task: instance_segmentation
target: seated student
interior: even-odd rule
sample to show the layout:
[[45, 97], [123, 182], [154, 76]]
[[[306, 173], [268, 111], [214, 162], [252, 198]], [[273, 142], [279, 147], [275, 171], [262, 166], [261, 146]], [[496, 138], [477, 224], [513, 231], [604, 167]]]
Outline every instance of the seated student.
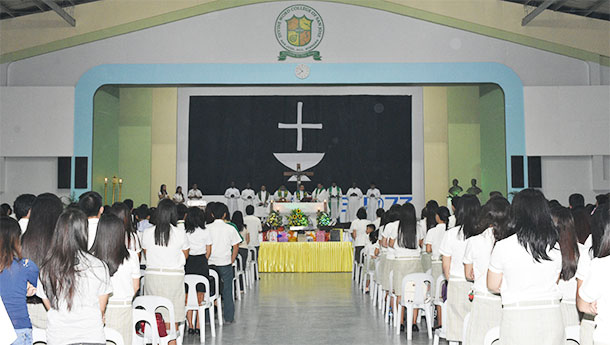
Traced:
[[206, 226], [212, 238], [212, 252], [209, 259], [210, 268], [218, 272], [221, 283], [220, 287], [223, 304], [223, 316], [226, 323], [234, 323], [234, 317], [233, 282], [234, 275], [232, 265], [238, 254], [238, 246], [242, 240], [234, 227], [224, 222], [229, 217], [227, 205], [217, 202], [207, 206], [214, 222]]
[[132, 323], [132, 301], [140, 285], [140, 267], [137, 253], [127, 247], [125, 241], [126, 235], [124, 221], [120, 218], [111, 213], [102, 215], [98, 224], [98, 229], [91, 253], [107, 265], [111, 277], [112, 293], [109, 298], [105, 314], [105, 325], [118, 331], [122, 336], [125, 344], [131, 344], [132, 333], [131, 329]]
[[14, 202], [13, 206], [16, 218], [18, 220], [22, 234], [26, 230], [30, 215], [30, 210], [36, 198], [33, 194], [23, 194], [18, 196]]
[[350, 228], [351, 235], [353, 239], [354, 250], [354, 258], [360, 262], [361, 252], [368, 242], [367, 226], [370, 222], [367, 218], [366, 208], [362, 207], [357, 210], [357, 219], [352, 221]]
[[[156, 213], [155, 226], [145, 229], [142, 236], [142, 245], [147, 263], [145, 275], [144, 295], [161, 296], [167, 298], [173, 303], [176, 323], [176, 328], [185, 315], [184, 266], [189, 254], [189, 244], [185, 232], [177, 227], [177, 212], [175, 203], [169, 199], [164, 199], [159, 202]], [[166, 326], [169, 330], [169, 316], [166, 310], [162, 310], [163, 317], [166, 322]]]
[[113, 291], [107, 265], [88, 252], [88, 224], [87, 217], [81, 210], [74, 208], [68, 208], [59, 217], [49, 251], [40, 270], [40, 279], [42, 284], [37, 292], [48, 310], [48, 325], [46, 335], [48, 344], [104, 344], [106, 340], [104, 329], [104, 314], [109, 295]]
[[33, 261], [22, 257], [20, 241], [21, 231], [17, 221], [8, 217], [0, 216], [0, 296], [8, 314], [17, 335], [17, 340], [12, 344], [17, 345], [32, 344], [32, 325], [30, 321], [26, 304], [26, 296], [32, 296], [37, 285], [39, 271], [37, 266]]
[[562, 257], [559, 247], [559, 234], [552, 221], [548, 204], [542, 192], [534, 189], [525, 189], [514, 195], [507, 222], [507, 233], [515, 233], [496, 243], [491, 256], [487, 280], [487, 286], [490, 291], [501, 294], [503, 307], [500, 328], [500, 337], [502, 344], [537, 345], [565, 344], [564, 329], [560, 306], [561, 293], [557, 284], [562, 268]]
[[99, 218], [102, 214], [104, 212], [104, 208], [102, 204], [102, 198], [100, 194], [94, 191], [90, 191], [82, 194], [79, 198], [78, 207], [85, 213], [88, 218], [88, 249], [91, 248], [95, 239], [97, 229], [97, 225]]
[[597, 315], [595, 318], [595, 329], [593, 333], [593, 341], [595, 345], [610, 345], [610, 295], [608, 287], [610, 284], [608, 273], [610, 270], [610, 204], [606, 203], [599, 206], [594, 213], [591, 226], [593, 256], [587, 273], [578, 292], [577, 299], [578, 309], [588, 315]]
[[[187, 238], [189, 243], [189, 256], [187, 259], [185, 267], [185, 274], [194, 274], [206, 277], [210, 282], [210, 291], [207, 293], [215, 294], [213, 287], [214, 281], [210, 279], [208, 261], [212, 251], [212, 240], [209, 232], [206, 228], [203, 210], [197, 207], [190, 207], [187, 212], [184, 224]], [[197, 317], [196, 327], [193, 326], [192, 313], [190, 309], [187, 313], [187, 319], [189, 327], [188, 334], [200, 334], [200, 316]], [[205, 291], [205, 287], [201, 284], [197, 284], [196, 289], [197, 298], [199, 305], [203, 302]], [[191, 290], [190, 293], [196, 293]], [[188, 298], [188, 291], [186, 297]]]
[[502, 310], [501, 296], [490, 293], [487, 287], [487, 274], [491, 253], [496, 240], [504, 237], [503, 227], [508, 214], [509, 202], [502, 197], [493, 197], [482, 208], [477, 225], [476, 235], [466, 239], [466, 247], [463, 261], [466, 279], [474, 282], [473, 287], [474, 295], [472, 299], [472, 308], [465, 338], [467, 344], [478, 345], [483, 345], [485, 336], [488, 330], [500, 326], [500, 318]]

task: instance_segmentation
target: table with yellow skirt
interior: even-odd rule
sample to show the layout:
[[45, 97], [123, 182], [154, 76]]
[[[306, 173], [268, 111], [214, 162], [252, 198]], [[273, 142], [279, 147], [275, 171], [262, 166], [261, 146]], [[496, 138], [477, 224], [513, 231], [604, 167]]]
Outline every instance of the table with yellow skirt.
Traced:
[[262, 242], [260, 246], [259, 257], [259, 272], [351, 272], [353, 259], [353, 248], [351, 242]]

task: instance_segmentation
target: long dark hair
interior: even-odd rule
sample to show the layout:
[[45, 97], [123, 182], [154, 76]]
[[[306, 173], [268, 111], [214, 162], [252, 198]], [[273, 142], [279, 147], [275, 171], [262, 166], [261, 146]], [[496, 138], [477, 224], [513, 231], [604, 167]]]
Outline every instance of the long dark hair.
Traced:
[[17, 221], [7, 216], [0, 216], [0, 272], [1, 272], [10, 267], [15, 259], [17, 260], [21, 260], [21, 248], [19, 240], [21, 234], [20, 227]]
[[586, 210], [584, 206], [579, 206], [581, 207], [576, 207], [571, 210], [572, 215], [574, 220], [575, 229], [579, 243], [584, 244], [587, 239], [591, 234], [591, 213]]
[[562, 207], [551, 210], [552, 218], [555, 225], [559, 232], [559, 243], [562, 256], [562, 270], [560, 276], [560, 278], [566, 281], [570, 280], [576, 273], [579, 256], [578, 244], [573, 217], [569, 209]]
[[465, 195], [461, 197], [461, 198], [456, 211], [456, 225], [460, 227], [459, 231], [463, 233], [464, 239], [467, 239], [480, 233], [477, 230], [477, 221], [481, 207], [479, 199], [473, 195]]
[[198, 228], [205, 229], [205, 217], [204, 213], [200, 208], [196, 207], [190, 207], [187, 211], [185, 221], [185, 231], [188, 233], [192, 233]]
[[231, 222], [236, 226], [238, 231], [241, 232], [244, 230], [244, 224], [243, 215], [241, 211], [235, 211], [232, 216]]
[[610, 255], [610, 203], [605, 203], [598, 206], [593, 216], [591, 229], [592, 235], [592, 245], [594, 257], [606, 257]]
[[119, 267], [130, 255], [125, 244], [125, 235], [124, 221], [115, 215], [111, 214], [103, 214], [100, 218], [97, 228], [96, 237], [93, 245], [91, 249], [91, 253], [100, 260], [107, 264], [111, 277], [116, 272]]
[[160, 187], [160, 193], [163, 194], [167, 194], [167, 193], [166, 189], [164, 192], [163, 187], [167, 187], [166, 186], [165, 184], [161, 184]]
[[22, 255], [33, 261], [40, 266], [47, 254], [53, 238], [55, 230], [55, 226], [58, 219], [63, 210], [63, 205], [60, 199], [56, 195], [49, 193], [44, 193], [37, 196], [30, 211], [30, 218], [26, 230], [21, 239], [22, 251]]
[[399, 247], [411, 249], [418, 249], [417, 236], [417, 222], [416, 211], [414, 207], [411, 203], [406, 203], [402, 205], [398, 211], [398, 218], [399, 222], [397, 239]]
[[426, 203], [425, 209], [426, 229], [427, 230], [428, 230], [436, 226], [437, 224], [435, 215], [439, 207], [438, 202], [434, 200], [431, 200]]
[[507, 199], [501, 196], [496, 196], [498, 197], [491, 198], [481, 209], [477, 224], [477, 232], [480, 233], [484, 232], [487, 228], [492, 227], [495, 240], [498, 241], [509, 236], [506, 231], [506, 225], [510, 204]]
[[167, 246], [169, 242], [171, 226], [176, 226], [177, 222], [177, 211], [175, 203], [169, 199], [164, 199], [159, 202], [156, 210], [155, 229], [155, 244], [161, 246]]
[[440, 220], [441, 220], [444, 222], [445, 228], [445, 232], [448, 228], [448, 225], [449, 221], [450, 213], [448, 208], [444, 206], [440, 206], [436, 211], [435, 217], [436, 216], [438, 216]]
[[59, 300], [65, 300], [68, 310], [71, 310], [77, 286], [78, 274], [76, 267], [79, 262], [81, 255], [87, 252], [88, 221], [84, 212], [75, 208], [68, 208], [59, 216], [51, 242], [49, 250], [40, 268], [40, 277], [45, 289], [46, 294], [50, 302], [52, 308], [58, 309]]
[[[133, 224], [130, 209], [125, 203], [121, 202], [116, 202], [110, 207], [109, 212], [116, 216], [123, 221], [124, 231], [125, 236], [127, 241], [127, 246], [128, 248], [132, 247], [132, 243], [139, 243], [139, 239], [136, 233], [136, 229]], [[134, 248], [138, 246], [135, 244]]]
[[548, 204], [542, 192], [529, 188], [521, 191], [515, 195], [509, 213], [509, 217], [507, 227], [508, 231], [517, 235], [519, 243], [530, 253], [536, 262], [540, 262], [540, 260], [551, 260], [546, 250], [554, 249], [559, 240], [559, 233], [552, 221]]

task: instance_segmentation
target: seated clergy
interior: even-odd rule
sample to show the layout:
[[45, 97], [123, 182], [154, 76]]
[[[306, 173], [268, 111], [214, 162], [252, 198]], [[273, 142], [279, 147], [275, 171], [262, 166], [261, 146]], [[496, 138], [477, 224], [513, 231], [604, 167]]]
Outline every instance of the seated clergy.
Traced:
[[310, 197], [309, 193], [305, 191], [305, 186], [301, 184], [298, 189], [293, 196], [293, 202], [295, 202], [306, 201], [303, 199], [310, 199]]
[[291, 193], [286, 189], [285, 185], [281, 185], [279, 189], [274, 193], [274, 200], [278, 202], [285, 202], [291, 200]]

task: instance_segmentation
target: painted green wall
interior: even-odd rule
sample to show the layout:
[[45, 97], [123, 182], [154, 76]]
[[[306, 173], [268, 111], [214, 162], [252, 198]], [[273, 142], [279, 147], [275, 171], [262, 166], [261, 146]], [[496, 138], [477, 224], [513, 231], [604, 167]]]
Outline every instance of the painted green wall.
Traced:
[[480, 187], [484, 192], [480, 201], [487, 201], [489, 192], [497, 190], [506, 196], [507, 190], [506, 168], [505, 129], [505, 114], [504, 95], [501, 88], [494, 84], [479, 85], [480, 93], [479, 103], [480, 125], [481, 153], [481, 182]]
[[[104, 86], [98, 90], [94, 96], [94, 114], [93, 118], [94, 124], [92, 166], [92, 190], [96, 191], [104, 197], [104, 177], [111, 177], [117, 174], [119, 163], [118, 157], [119, 153], [119, 91], [117, 87], [109, 86]], [[112, 192], [109, 186], [108, 193]]]

